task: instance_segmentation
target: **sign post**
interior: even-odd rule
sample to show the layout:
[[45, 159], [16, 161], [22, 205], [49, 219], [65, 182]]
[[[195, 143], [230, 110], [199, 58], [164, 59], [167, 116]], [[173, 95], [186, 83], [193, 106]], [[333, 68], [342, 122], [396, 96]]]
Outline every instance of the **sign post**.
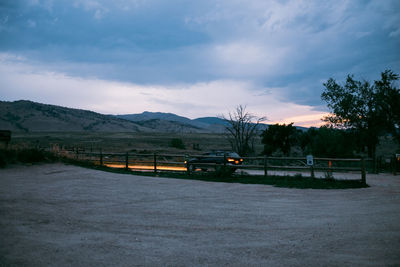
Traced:
[[311, 155], [307, 155], [306, 157], [307, 165], [310, 166], [311, 176], [313, 178], [315, 178], [314, 169], [313, 164], [314, 166], [313, 156]]

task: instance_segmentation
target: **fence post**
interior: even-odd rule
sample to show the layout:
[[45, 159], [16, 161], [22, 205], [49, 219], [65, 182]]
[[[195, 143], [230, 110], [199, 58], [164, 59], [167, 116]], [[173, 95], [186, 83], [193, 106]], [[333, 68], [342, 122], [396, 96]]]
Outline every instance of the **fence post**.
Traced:
[[185, 165], [187, 169], [187, 175], [190, 176], [191, 174], [189, 166], [189, 162], [188, 162], [190, 157], [187, 155], [185, 155], [185, 163], [186, 161]]
[[365, 162], [364, 158], [361, 158], [361, 180], [363, 184], [366, 184], [366, 169]]
[[224, 159], [223, 164], [223, 173], [225, 176], [226, 170], [226, 155], [224, 152], [224, 157], [223, 161]]
[[307, 165], [310, 166], [311, 178], [315, 178], [314, 169], [313, 164], [314, 166], [314, 160], [312, 155], [307, 155], [306, 158]]
[[154, 173], [157, 173], [157, 156], [155, 152], [154, 155]]
[[314, 168], [313, 165], [310, 166], [311, 178], [315, 178]]
[[126, 162], [125, 167], [127, 171], [129, 169], [128, 164], [128, 152], [126, 152], [125, 159], [125, 164]]
[[267, 177], [268, 176], [268, 172], [267, 167], [268, 169], [267, 155], [265, 155], [264, 158], [264, 177]]
[[100, 148], [100, 166], [104, 165], [103, 164], [103, 159], [102, 148]]
[[328, 165], [329, 168], [328, 173], [329, 177], [328, 175], [329, 178], [333, 178], [332, 169], [332, 162], [333, 161], [329, 160]]
[[394, 156], [391, 158], [392, 174], [395, 175], [396, 175], [396, 170], [397, 172], [396, 167], [397, 167], [396, 164], [397, 163], [396, 160], [397, 160], [396, 156]]

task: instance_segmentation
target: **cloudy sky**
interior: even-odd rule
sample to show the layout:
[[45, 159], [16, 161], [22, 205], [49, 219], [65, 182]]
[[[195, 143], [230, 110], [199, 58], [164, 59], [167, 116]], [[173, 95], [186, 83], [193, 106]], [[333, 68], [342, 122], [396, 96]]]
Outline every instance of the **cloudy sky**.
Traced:
[[354, 74], [357, 79], [377, 80], [381, 72], [388, 68], [400, 74], [400, 0], [325, 0], [245, 0], [204, 0], [200, 1], [178, 0], [0, 0], [0, 100], [10, 101], [24, 99], [45, 103], [87, 109], [108, 114], [140, 113], [144, 111], [170, 112], [192, 118], [225, 114], [239, 104], [246, 105], [248, 110], [256, 115], [269, 117], [268, 123], [284, 122], [307, 126], [320, 124], [320, 118], [328, 111], [320, 97], [324, 83], [330, 76], [342, 82], [347, 74]]

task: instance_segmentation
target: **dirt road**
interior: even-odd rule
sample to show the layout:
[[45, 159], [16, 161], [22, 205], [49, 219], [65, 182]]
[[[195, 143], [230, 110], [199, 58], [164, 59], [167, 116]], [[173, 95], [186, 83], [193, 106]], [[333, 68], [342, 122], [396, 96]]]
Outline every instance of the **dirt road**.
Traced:
[[322, 265], [343, 266], [364, 265], [369, 266], [400, 265], [400, 176], [368, 175], [367, 180], [371, 188], [344, 190], [309, 190], [277, 188], [271, 186], [218, 183], [127, 175], [110, 173], [59, 164], [12, 167], [0, 170], [0, 266], [24, 265], [31, 266], [219, 266], [293, 266]]

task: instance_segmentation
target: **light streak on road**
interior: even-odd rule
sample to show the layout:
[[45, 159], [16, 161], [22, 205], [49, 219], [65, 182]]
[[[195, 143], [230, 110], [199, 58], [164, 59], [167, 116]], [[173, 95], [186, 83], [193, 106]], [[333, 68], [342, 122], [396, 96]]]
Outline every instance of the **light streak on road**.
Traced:
[[[187, 171], [187, 168], [185, 167], [173, 166], [163, 166], [157, 165], [157, 170], [177, 171]], [[152, 165], [128, 165], [128, 168], [134, 170], [154, 170], [154, 166]], [[126, 165], [124, 164], [108, 164], [108, 163], [103, 165], [113, 168], [125, 168]]]

